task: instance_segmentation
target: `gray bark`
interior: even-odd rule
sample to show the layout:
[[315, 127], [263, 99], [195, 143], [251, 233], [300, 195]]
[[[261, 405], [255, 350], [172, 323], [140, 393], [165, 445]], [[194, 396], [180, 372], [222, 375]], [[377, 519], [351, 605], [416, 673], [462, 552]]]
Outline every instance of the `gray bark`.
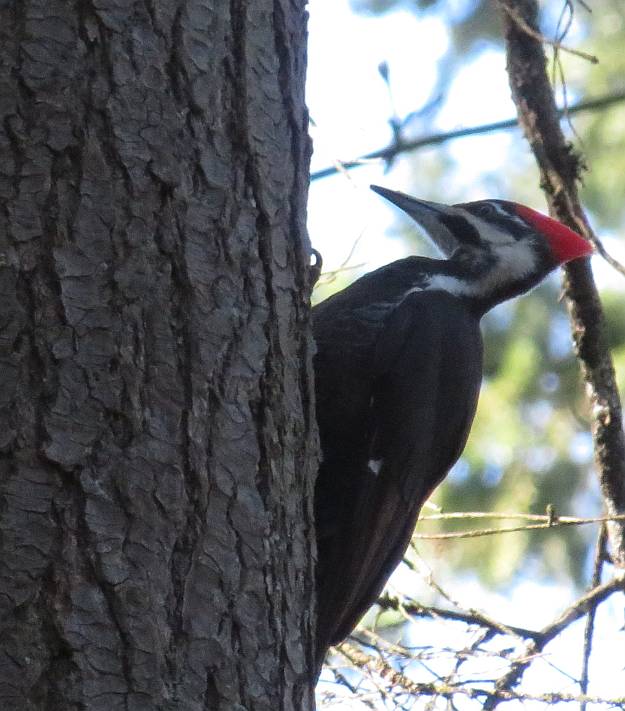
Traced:
[[308, 244], [304, 223], [309, 150], [304, 102], [305, 26], [304, 0], [211, 1], [5, 0], [0, 5], [0, 704], [1, 710], [304, 709], [313, 707], [308, 669], [312, 659], [314, 542], [311, 507], [316, 451], [308, 322]]

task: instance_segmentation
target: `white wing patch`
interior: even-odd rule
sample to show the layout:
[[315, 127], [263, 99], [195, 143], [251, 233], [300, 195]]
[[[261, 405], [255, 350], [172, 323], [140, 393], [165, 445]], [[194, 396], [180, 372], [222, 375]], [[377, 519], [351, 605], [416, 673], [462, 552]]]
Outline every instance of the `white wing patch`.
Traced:
[[368, 466], [373, 473], [376, 477], [379, 473], [383, 464], [383, 460], [382, 459], [378, 460], [373, 460], [373, 459], [368, 461]]

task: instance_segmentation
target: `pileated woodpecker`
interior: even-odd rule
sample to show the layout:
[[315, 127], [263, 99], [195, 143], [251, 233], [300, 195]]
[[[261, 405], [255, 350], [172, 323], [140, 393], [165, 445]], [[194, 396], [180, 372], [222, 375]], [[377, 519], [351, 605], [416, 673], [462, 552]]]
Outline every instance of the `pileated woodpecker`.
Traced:
[[319, 671], [328, 647], [346, 637], [378, 595], [406, 549], [422, 505], [462, 453], [475, 412], [482, 375], [481, 317], [494, 306], [531, 289], [560, 264], [592, 253], [591, 245], [568, 227], [525, 206], [502, 200], [486, 200], [449, 206], [417, 199], [374, 185], [372, 189], [402, 209], [420, 225], [447, 259], [436, 259], [414, 256], [396, 261], [366, 275], [313, 308], [313, 326], [317, 349], [315, 358], [316, 396], [322, 458], [314, 497], [318, 548], [317, 579], [318, 602], [317, 663]]

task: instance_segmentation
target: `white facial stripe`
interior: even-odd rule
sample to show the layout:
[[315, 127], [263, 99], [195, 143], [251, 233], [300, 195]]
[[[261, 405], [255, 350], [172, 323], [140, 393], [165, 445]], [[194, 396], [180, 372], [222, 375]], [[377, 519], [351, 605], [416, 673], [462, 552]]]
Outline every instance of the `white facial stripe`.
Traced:
[[504, 210], [504, 208], [499, 204], [495, 202], [491, 202], [489, 203], [496, 212], [503, 217], [508, 219], [510, 216], [508, 212]]
[[513, 211], [511, 212], [499, 203], [495, 201], [486, 201], [491, 207], [497, 213], [506, 220], [513, 220], [523, 226], [527, 226], [525, 223], [520, 216]]
[[[525, 281], [527, 277], [537, 270], [539, 257], [530, 239], [517, 239], [507, 231], [492, 222], [472, 214], [461, 208], [457, 208], [462, 217], [472, 225], [480, 236], [481, 247], [464, 246], [469, 256], [474, 250], [476, 261], [486, 257], [482, 274], [478, 271], [470, 279], [440, 274], [432, 277], [424, 285], [416, 285], [407, 291], [405, 296], [412, 292], [427, 290], [443, 290], [455, 295], [487, 299], [504, 287]], [[501, 217], [527, 227], [524, 221], [516, 215], [510, 213], [501, 205], [492, 201], [491, 206]]]
[[[501, 230], [494, 224], [481, 219], [466, 212], [462, 214], [466, 220], [470, 222], [480, 235], [481, 239], [486, 243], [495, 246], [501, 244], [517, 244], [518, 242], [508, 232]], [[509, 219], [508, 215], [502, 212], [502, 209], [498, 206], [494, 206], [501, 214]]]
[[438, 275], [433, 277], [424, 289], [429, 290], [442, 289], [458, 296], [471, 296], [483, 298], [498, 291], [500, 287], [517, 282], [523, 281], [528, 275], [535, 271], [537, 256], [530, 243], [513, 241], [499, 244], [491, 242], [492, 248], [491, 252], [496, 261], [486, 269], [481, 277], [477, 279], [467, 280], [445, 275]]

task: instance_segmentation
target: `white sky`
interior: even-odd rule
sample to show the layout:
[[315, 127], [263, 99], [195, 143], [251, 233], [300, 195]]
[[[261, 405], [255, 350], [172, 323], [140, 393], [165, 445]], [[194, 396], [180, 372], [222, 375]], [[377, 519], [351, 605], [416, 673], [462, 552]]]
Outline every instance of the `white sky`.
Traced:
[[[391, 137], [388, 119], [392, 112], [387, 88], [378, 73], [378, 65], [384, 60], [390, 65], [394, 107], [400, 117], [422, 106], [436, 84], [437, 62], [448, 48], [447, 32], [442, 21], [435, 17], [419, 19], [412, 13], [400, 10], [377, 18], [352, 14], [347, 0], [311, 0], [307, 99], [312, 119], [317, 125], [311, 129], [314, 143], [311, 171], [332, 165], [336, 159], [349, 160], [387, 144]], [[349, 181], [342, 175], [315, 181], [310, 185], [309, 228], [313, 244], [323, 255], [325, 268], [333, 268], [341, 264], [356, 239], [364, 232], [355, 261], [367, 261], [369, 268], [406, 255], [406, 247], [400, 241], [389, 239], [382, 244], [380, 237], [398, 212], [368, 190], [369, 183], [378, 182], [401, 190], [406, 167], [401, 162], [386, 176], [382, 162], [350, 171]], [[514, 107], [510, 99], [503, 57], [494, 51], [486, 51], [459, 73], [433, 130], [448, 130], [463, 125], [473, 125], [514, 116]], [[510, 141], [510, 135], [502, 133], [451, 144], [451, 154], [463, 169], [456, 179], [470, 186], [478, 174], [497, 169]], [[486, 196], [467, 193], [467, 199]]]
[[[449, 45], [445, 24], [435, 15], [419, 19], [414, 13], [401, 10], [378, 17], [352, 14], [348, 0], [310, 0], [307, 97], [311, 116], [317, 126], [311, 128], [314, 145], [311, 171], [332, 165], [336, 159], [349, 160], [388, 144], [391, 136], [388, 120], [392, 109], [387, 89], [376, 68], [384, 60], [390, 65], [393, 102], [400, 117], [423, 105], [436, 83], [437, 63]], [[368, 189], [369, 183], [379, 183], [395, 189], [407, 190], [412, 169], [406, 161], [399, 160], [387, 175], [381, 162], [350, 171], [348, 179], [343, 175], [312, 181], [309, 199], [309, 228], [312, 244], [323, 254], [325, 269], [330, 270], [342, 264], [355, 242], [360, 239], [351, 263], [367, 263], [367, 270], [407, 255], [407, 245], [384, 234], [405, 217]], [[430, 131], [449, 130], [513, 117], [515, 113], [508, 86], [503, 53], [487, 47], [459, 72]], [[519, 196], [488, 194], [488, 176], [507, 170], [513, 136], [509, 130], [447, 143], [448, 154], [456, 161], [455, 170], [449, 177], [451, 191], [463, 200], [497, 197], [519, 200]], [[622, 277], [600, 260], [592, 260], [599, 285], [621, 289]], [[604, 234], [604, 244], [615, 257], [625, 262], [625, 241]], [[531, 206], [544, 210], [544, 202]], [[429, 196], [444, 202], [444, 197]]]

